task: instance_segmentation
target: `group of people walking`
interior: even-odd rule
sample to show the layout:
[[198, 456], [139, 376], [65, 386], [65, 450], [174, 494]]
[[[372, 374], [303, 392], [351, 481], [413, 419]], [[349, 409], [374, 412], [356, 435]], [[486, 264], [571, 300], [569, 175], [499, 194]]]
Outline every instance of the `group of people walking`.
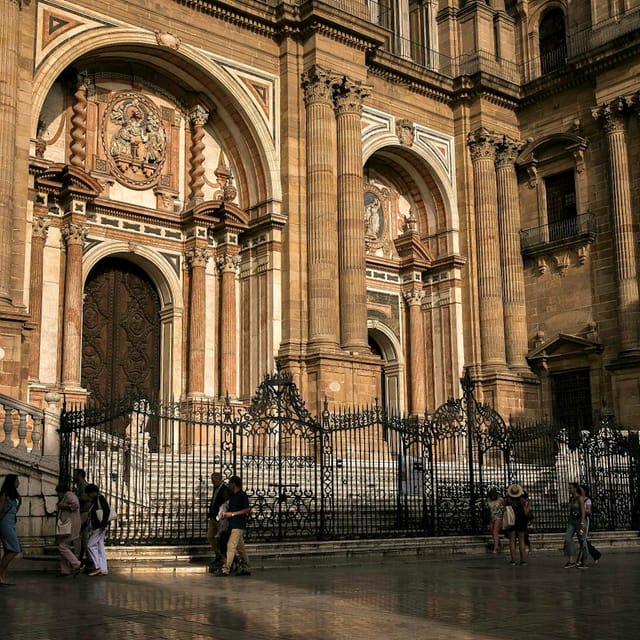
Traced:
[[[85, 568], [88, 575], [94, 577], [108, 574], [104, 537], [113, 513], [105, 497], [101, 494], [98, 486], [87, 482], [85, 470], [76, 469], [74, 473], [74, 486], [73, 491], [69, 482], [60, 482], [55, 489], [58, 499], [56, 505], [56, 541], [60, 555], [60, 577], [79, 575]], [[21, 547], [17, 533], [17, 515], [21, 505], [21, 497], [19, 492], [20, 480], [16, 474], [6, 474], [0, 490], [0, 538], [3, 548], [3, 555], [0, 561], [0, 586], [12, 586], [7, 577], [9, 565], [21, 552]]]
[[[491, 549], [493, 554], [498, 554], [502, 548], [502, 535], [509, 540], [510, 564], [527, 565], [527, 555], [531, 548], [529, 536], [533, 515], [528, 494], [519, 483], [509, 485], [505, 495], [501, 496], [494, 487], [487, 493], [487, 506], [488, 520], [491, 537]], [[564, 568], [586, 568], [589, 555], [597, 565], [602, 554], [593, 545], [589, 539], [589, 528], [593, 507], [587, 486], [573, 482], [568, 484], [569, 498], [569, 514], [567, 528], [564, 539], [564, 553], [567, 559]], [[577, 537], [577, 548], [573, 537]]]

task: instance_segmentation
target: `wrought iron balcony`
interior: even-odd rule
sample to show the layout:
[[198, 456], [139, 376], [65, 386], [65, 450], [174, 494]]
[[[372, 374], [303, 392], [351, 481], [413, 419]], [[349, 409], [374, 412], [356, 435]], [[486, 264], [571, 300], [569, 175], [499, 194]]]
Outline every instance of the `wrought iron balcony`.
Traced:
[[535, 253], [536, 249], [552, 244], [563, 244], [583, 241], [592, 242], [595, 237], [596, 226], [595, 217], [590, 211], [568, 219], [557, 222], [524, 229], [520, 230], [521, 253]]

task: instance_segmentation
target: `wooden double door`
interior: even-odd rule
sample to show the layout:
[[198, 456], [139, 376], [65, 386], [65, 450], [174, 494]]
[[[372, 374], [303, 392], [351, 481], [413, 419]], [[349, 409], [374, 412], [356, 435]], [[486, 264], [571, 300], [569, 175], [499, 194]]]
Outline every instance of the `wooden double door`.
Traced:
[[147, 274], [136, 264], [120, 258], [109, 258], [103, 260], [93, 268], [86, 282], [84, 292], [81, 382], [90, 393], [92, 401], [106, 407], [125, 398], [157, 399], [160, 387], [160, 301], [156, 287]]

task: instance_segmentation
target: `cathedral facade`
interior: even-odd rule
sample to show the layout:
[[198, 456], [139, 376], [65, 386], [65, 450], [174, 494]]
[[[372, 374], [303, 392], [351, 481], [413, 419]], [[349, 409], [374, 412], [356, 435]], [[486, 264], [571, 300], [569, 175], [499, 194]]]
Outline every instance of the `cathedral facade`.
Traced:
[[640, 0], [224, 0], [164, 0], [99, 4], [83, 0], [2, 0], [0, 139], [0, 393], [39, 407], [53, 390], [75, 405], [91, 398], [106, 405], [133, 391], [147, 398], [248, 401], [263, 376], [278, 366], [292, 374], [312, 414], [320, 413], [325, 398], [338, 407], [381, 403], [390, 410], [423, 415], [460, 392], [459, 379], [468, 367], [480, 398], [506, 416], [549, 416], [590, 426], [602, 412], [613, 413], [622, 425], [638, 424], [640, 409], [640, 319], [637, 256], [640, 178]]

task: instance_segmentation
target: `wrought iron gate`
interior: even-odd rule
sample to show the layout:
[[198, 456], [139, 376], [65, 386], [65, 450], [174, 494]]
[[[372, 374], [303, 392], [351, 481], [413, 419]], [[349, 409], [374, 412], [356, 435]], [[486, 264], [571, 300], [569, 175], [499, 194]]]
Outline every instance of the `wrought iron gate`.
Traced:
[[[558, 531], [566, 525], [567, 482], [576, 481], [590, 484], [595, 508], [594, 524], [603, 529], [623, 529], [637, 526], [639, 453], [637, 432], [623, 434], [610, 421], [591, 431], [571, 432], [549, 423], [507, 424], [494, 410], [475, 401], [469, 374], [462, 380], [464, 395], [441, 406], [430, 418], [387, 416], [379, 406], [360, 411], [330, 412], [327, 405], [318, 421], [308, 413], [290, 376], [279, 372], [265, 377], [248, 409], [197, 401], [157, 404], [141, 398], [112, 407], [63, 412], [61, 432], [61, 470], [68, 476], [76, 466], [86, 470], [89, 480], [96, 483], [114, 504], [119, 517], [107, 535], [110, 544], [152, 544], [189, 543], [205, 540], [208, 501], [213, 491], [209, 476], [214, 471], [241, 476], [252, 506], [247, 539], [261, 541], [472, 534], [484, 531], [482, 516], [487, 491], [493, 486], [502, 492], [513, 480], [521, 483], [530, 494], [536, 530]], [[150, 441], [150, 424], [159, 437]]]

